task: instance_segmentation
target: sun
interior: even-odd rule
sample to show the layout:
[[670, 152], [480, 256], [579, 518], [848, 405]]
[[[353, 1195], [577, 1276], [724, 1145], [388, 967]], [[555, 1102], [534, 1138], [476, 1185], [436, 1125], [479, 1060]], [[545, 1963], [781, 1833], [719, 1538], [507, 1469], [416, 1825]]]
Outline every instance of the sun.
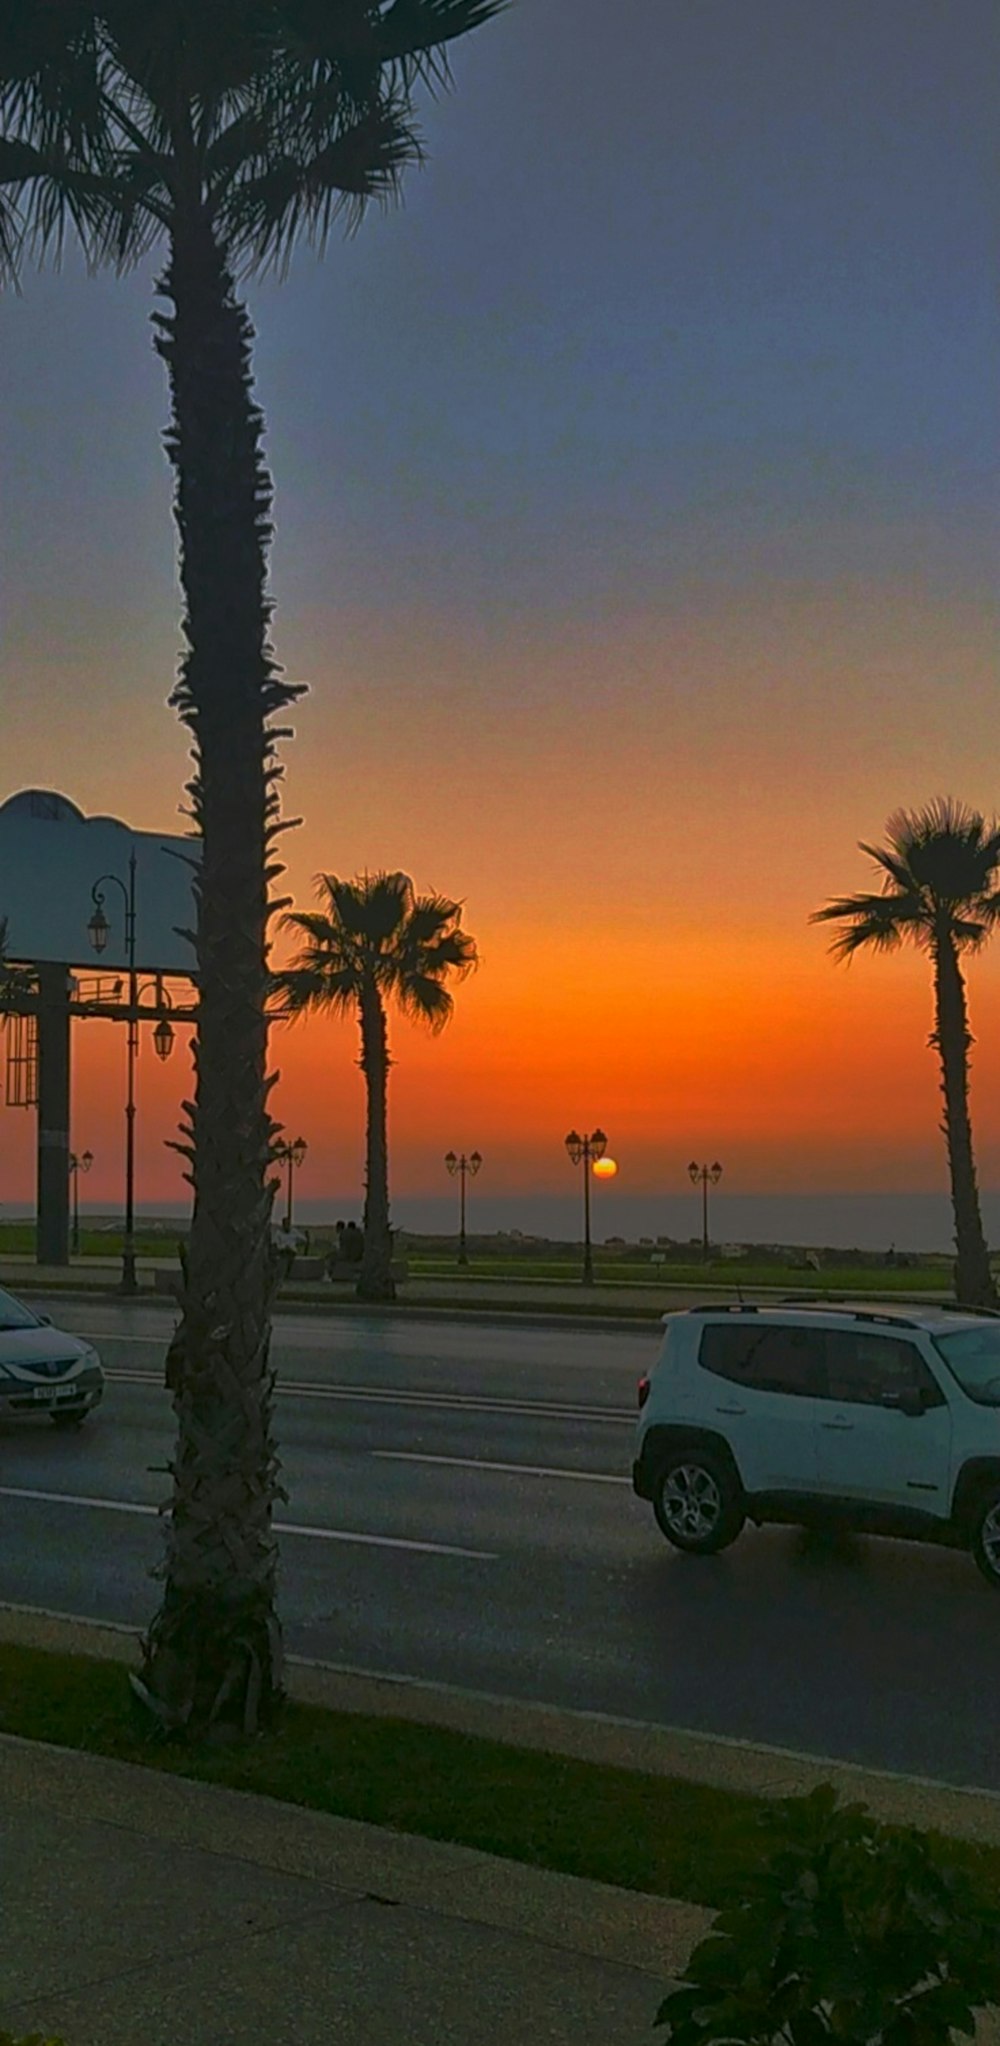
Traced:
[[618, 1174], [618, 1166], [616, 1161], [609, 1157], [602, 1157], [594, 1162], [592, 1169], [595, 1177], [608, 1180], [612, 1179]]

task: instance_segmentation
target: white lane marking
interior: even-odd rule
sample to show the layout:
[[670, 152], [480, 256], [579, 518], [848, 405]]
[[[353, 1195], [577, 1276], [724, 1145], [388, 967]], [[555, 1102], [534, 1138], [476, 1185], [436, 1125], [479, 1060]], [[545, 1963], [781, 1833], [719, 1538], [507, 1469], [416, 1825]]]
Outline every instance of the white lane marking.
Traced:
[[[301, 1524], [274, 1522], [275, 1533], [334, 1542], [398, 1549], [420, 1553], [450, 1556], [474, 1560], [496, 1560], [496, 1553], [447, 1544], [343, 1530], [336, 1530]], [[128, 1502], [87, 1495], [68, 1495], [40, 1489], [0, 1486], [0, 1497], [61, 1504], [143, 1516], [160, 1517], [159, 1507], [137, 1502]]]
[[124, 1333], [120, 1331], [112, 1331], [85, 1329], [80, 1334], [80, 1339], [90, 1341], [105, 1341], [131, 1345], [140, 1344], [154, 1345], [164, 1352], [168, 1344], [171, 1331], [166, 1329], [159, 1335]]
[[[519, 1417], [633, 1425], [636, 1416], [632, 1410], [543, 1402], [522, 1402], [498, 1397], [452, 1394], [340, 1383], [320, 1384], [279, 1380], [275, 1390], [280, 1396], [416, 1406], [462, 1413], [492, 1413]], [[105, 1375], [109, 1381], [143, 1385], [163, 1385], [159, 1376], [149, 1372], [118, 1367], [106, 1367]]]
[[630, 1486], [632, 1481], [623, 1475], [601, 1473], [575, 1469], [544, 1467], [474, 1458], [462, 1458], [436, 1454], [386, 1450], [373, 1450], [370, 1455], [381, 1459], [425, 1464], [442, 1465], [474, 1470], [540, 1477], [572, 1479], [581, 1481]]
[[48, 1503], [63, 1503], [75, 1506], [157, 1517], [159, 1512], [158, 1507], [138, 1502], [125, 1502], [108, 1498], [85, 1495], [69, 1495], [36, 1488], [19, 1488], [0, 1486], [0, 1496], [17, 1499], [26, 1499]]

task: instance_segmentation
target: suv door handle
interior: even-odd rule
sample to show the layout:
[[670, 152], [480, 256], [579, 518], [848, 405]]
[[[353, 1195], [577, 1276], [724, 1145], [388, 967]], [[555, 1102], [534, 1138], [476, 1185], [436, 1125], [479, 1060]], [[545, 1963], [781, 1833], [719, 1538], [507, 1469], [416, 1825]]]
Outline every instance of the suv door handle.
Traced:
[[841, 1417], [821, 1422], [821, 1427], [828, 1430], [841, 1431], [852, 1431], [854, 1426], [850, 1420]]
[[745, 1415], [746, 1409], [744, 1406], [736, 1403], [724, 1404], [717, 1404], [715, 1411], [721, 1414], [736, 1415]]

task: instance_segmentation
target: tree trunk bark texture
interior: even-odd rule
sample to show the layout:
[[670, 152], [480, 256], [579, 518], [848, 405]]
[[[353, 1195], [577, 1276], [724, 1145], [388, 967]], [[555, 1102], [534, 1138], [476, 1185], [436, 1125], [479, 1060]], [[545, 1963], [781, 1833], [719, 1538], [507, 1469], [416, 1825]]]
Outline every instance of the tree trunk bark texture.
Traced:
[[994, 1307], [997, 1300], [982, 1223], [974, 1160], [969, 1105], [968, 1054], [973, 1041], [968, 1026], [965, 987], [953, 938], [947, 933], [938, 934], [934, 955], [935, 977], [936, 1025], [933, 1040], [940, 1057], [944, 1111], [942, 1130], [946, 1140], [954, 1216], [956, 1251], [956, 1298], [965, 1306]]
[[374, 986], [362, 992], [360, 1007], [363, 1070], [367, 1094], [366, 1182], [364, 1216], [364, 1246], [356, 1296], [371, 1301], [392, 1301], [396, 1296], [392, 1272], [392, 1242], [390, 1221], [388, 1175], [387, 1090], [390, 1061], [385, 1010], [379, 990]]
[[167, 366], [173, 411], [165, 446], [174, 469], [186, 650], [172, 701], [193, 735], [192, 815], [202, 841], [196, 870], [198, 1003], [193, 1101], [185, 1104], [180, 1143], [195, 1197], [179, 1324], [166, 1361], [178, 1432], [166, 1533], [163, 1600], [146, 1639], [135, 1690], [167, 1732], [234, 1737], [272, 1722], [282, 1697], [282, 1642], [276, 1611], [277, 1554], [271, 1515], [280, 1490], [272, 1424], [273, 1378], [268, 1352], [276, 1266], [271, 1245], [273, 1123], [268, 1108], [266, 1003], [270, 882], [281, 869], [271, 857], [278, 807], [274, 741], [285, 735], [267, 722], [299, 693], [281, 681], [267, 641], [271, 606], [265, 590], [272, 490], [261, 452], [263, 421], [251, 394], [252, 329], [206, 220], [197, 214], [174, 231], [168, 268], [159, 288], [173, 310], [155, 317], [157, 348]]

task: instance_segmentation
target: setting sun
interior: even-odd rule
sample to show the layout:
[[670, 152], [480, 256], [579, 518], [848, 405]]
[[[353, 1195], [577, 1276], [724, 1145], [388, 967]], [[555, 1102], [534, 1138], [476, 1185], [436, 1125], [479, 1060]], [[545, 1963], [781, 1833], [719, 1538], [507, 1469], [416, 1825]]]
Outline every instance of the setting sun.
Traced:
[[594, 1162], [592, 1169], [594, 1176], [600, 1179], [612, 1179], [618, 1174], [618, 1166], [616, 1161], [609, 1157], [602, 1157]]

